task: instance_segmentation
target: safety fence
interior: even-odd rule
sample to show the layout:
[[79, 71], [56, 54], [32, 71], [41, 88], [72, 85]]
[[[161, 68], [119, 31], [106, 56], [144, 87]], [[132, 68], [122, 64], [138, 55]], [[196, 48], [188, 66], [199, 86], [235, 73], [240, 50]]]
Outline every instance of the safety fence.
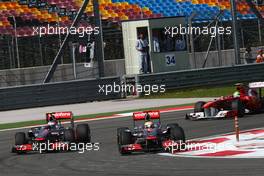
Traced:
[[165, 85], [167, 89], [188, 88], [202, 86], [208, 86], [225, 84], [229, 83], [244, 82], [259, 81], [264, 80], [264, 63], [262, 64], [252, 64], [235, 66], [212, 68], [204, 69], [200, 69], [185, 71], [180, 71], [165, 73], [154, 74], [144, 75], [138, 75], [138, 83], [142, 85]]
[[28, 86], [20, 86], [8, 88], [4, 88], [0, 89], [0, 110], [8, 110], [15, 109], [36, 107], [67, 104], [87, 102], [92, 101], [99, 101], [113, 99], [117, 99], [121, 98], [121, 93], [109, 92], [106, 96], [103, 91], [101, 93], [99, 85], [107, 85], [116, 82], [116, 84], [120, 84], [120, 77], [110, 77], [112, 78], [95, 79], [91, 79], [65, 82], [44, 84], [40, 84]]

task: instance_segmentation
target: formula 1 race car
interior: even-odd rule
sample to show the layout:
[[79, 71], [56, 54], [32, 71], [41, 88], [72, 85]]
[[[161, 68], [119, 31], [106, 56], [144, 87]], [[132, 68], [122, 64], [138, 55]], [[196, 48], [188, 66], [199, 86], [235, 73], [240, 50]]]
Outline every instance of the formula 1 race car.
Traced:
[[[134, 128], [130, 130], [128, 127], [118, 128], [117, 131], [117, 141], [118, 147], [120, 154], [130, 154], [133, 152], [141, 152], [162, 151], [167, 151], [169, 145], [174, 144], [178, 142], [185, 142], [185, 134], [183, 129], [177, 123], [169, 124], [163, 129], [161, 125], [160, 116], [160, 111], [145, 111], [143, 112], [137, 112], [133, 113]], [[139, 121], [144, 122], [144, 124], [136, 125]]]
[[[223, 97], [221, 97], [212, 101], [206, 102], [204, 102], [200, 101], [195, 103], [194, 108], [194, 112], [189, 114], [186, 114], [186, 119], [189, 120], [211, 119], [226, 118], [231, 118], [236, 116], [241, 117], [243, 117], [245, 113], [255, 113], [263, 111], [264, 99], [261, 95], [261, 90], [264, 86], [264, 82], [252, 82], [254, 83], [250, 83], [248, 87], [247, 87], [240, 83], [235, 84], [237, 87], [237, 92], [234, 93], [234, 95]], [[259, 90], [259, 92], [256, 91], [257, 87]]]
[[[46, 117], [47, 125], [30, 129], [27, 134], [23, 132], [17, 132], [15, 135], [15, 146], [12, 147], [12, 153], [25, 153], [31, 151], [39, 151], [42, 144], [49, 145], [45, 147], [52, 151], [68, 150], [68, 144], [74, 142], [78, 142], [89, 143], [91, 139], [90, 132], [90, 128], [88, 124], [78, 124], [74, 131], [74, 121], [72, 112], [54, 112], [50, 113], [46, 113]], [[70, 120], [70, 124], [69, 127], [64, 127], [61, 122], [63, 120]]]

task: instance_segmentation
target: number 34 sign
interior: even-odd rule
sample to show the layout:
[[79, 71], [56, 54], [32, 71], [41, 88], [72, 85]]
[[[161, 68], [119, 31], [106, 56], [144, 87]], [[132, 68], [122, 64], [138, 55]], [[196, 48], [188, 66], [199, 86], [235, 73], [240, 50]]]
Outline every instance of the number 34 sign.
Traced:
[[175, 56], [174, 54], [169, 54], [171, 55], [166, 55], [165, 58], [166, 64], [165, 62], [166, 66], [175, 66], [176, 65], [176, 61]]

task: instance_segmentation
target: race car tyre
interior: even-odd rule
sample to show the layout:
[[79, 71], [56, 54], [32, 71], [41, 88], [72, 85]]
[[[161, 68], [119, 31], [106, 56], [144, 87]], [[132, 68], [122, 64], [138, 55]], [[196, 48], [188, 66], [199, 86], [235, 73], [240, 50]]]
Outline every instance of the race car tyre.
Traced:
[[90, 128], [88, 124], [80, 124], [78, 125], [77, 125], [76, 129], [76, 133], [77, 141], [80, 142], [89, 143], [91, 140], [90, 132]]
[[185, 134], [183, 128], [179, 126], [175, 126], [171, 127], [169, 132], [170, 134], [170, 138], [171, 140], [180, 141], [184, 143], [185, 141]]
[[74, 142], [74, 138], [75, 140], [74, 135], [74, 131], [72, 129], [68, 129], [64, 131], [64, 141], [69, 142]]
[[15, 135], [15, 145], [22, 145], [27, 143], [26, 134], [23, 132], [17, 132]]
[[245, 107], [243, 103], [239, 100], [236, 100], [232, 102], [232, 110], [233, 110], [237, 111], [238, 115], [238, 117], [243, 117], [245, 113]]
[[117, 136], [119, 136], [121, 131], [128, 130], [130, 129], [127, 127], [120, 127], [122, 128], [117, 128]]
[[120, 145], [121, 145], [120, 142], [120, 137], [122, 132], [125, 131], [129, 130], [129, 128], [127, 127], [120, 127], [122, 128], [118, 128], [117, 131], [117, 144]]
[[132, 153], [128, 151], [123, 151], [121, 147], [121, 146], [125, 145], [132, 144], [132, 136], [131, 132], [127, 131], [128, 128], [119, 128], [117, 131], [118, 135], [117, 136], [117, 141], [119, 149], [119, 152], [122, 154], [128, 154]]
[[195, 103], [194, 108], [194, 113], [199, 112], [204, 112], [203, 104], [204, 106], [205, 102], [201, 101], [199, 101]]
[[170, 127], [175, 127], [180, 126], [176, 123], [171, 123], [173, 124], [167, 124], [167, 127], [172, 128]]

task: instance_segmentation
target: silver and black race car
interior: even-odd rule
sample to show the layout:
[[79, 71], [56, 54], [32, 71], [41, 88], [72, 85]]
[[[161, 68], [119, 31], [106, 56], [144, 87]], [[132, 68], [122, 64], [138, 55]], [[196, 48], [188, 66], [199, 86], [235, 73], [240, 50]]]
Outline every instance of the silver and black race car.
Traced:
[[[137, 112], [133, 113], [134, 128], [130, 129], [126, 127], [120, 128], [117, 129], [117, 139], [118, 147], [120, 154], [130, 154], [134, 152], [142, 152], [161, 151], [165, 151], [170, 150], [171, 145], [180, 142], [185, 143], [185, 137], [184, 130], [176, 123], [166, 125], [164, 129], [161, 125], [159, 111], [145, 111], [143, 112]], [[143, 121], [145, 124], [136, 125], [136, 121]]]
[[[27, 133], [23, 132], [17, 132], [15, 135], [15, 144], [12, 148], [12, 152], [17, 153], [25, 153], [31, 151], [39, 151], [41, 146], [45, 144], [47, 149], [53, 151], [68, 150], [67, 144], [74, 142], [78, 142], [89, 143], [91, 139], [90, 132], [90, 128], [88, 124], [78, 124], [75, 129], [73, 116], [72, 112], [53, 112], [51, 113], [46, 113], [46, 119], [47, 125], [42, 126], [33, 128], [30, 129]], [[63, 120], [70, 120], [70, 125], [67, 127], [63, 126], [61, 122]]]

